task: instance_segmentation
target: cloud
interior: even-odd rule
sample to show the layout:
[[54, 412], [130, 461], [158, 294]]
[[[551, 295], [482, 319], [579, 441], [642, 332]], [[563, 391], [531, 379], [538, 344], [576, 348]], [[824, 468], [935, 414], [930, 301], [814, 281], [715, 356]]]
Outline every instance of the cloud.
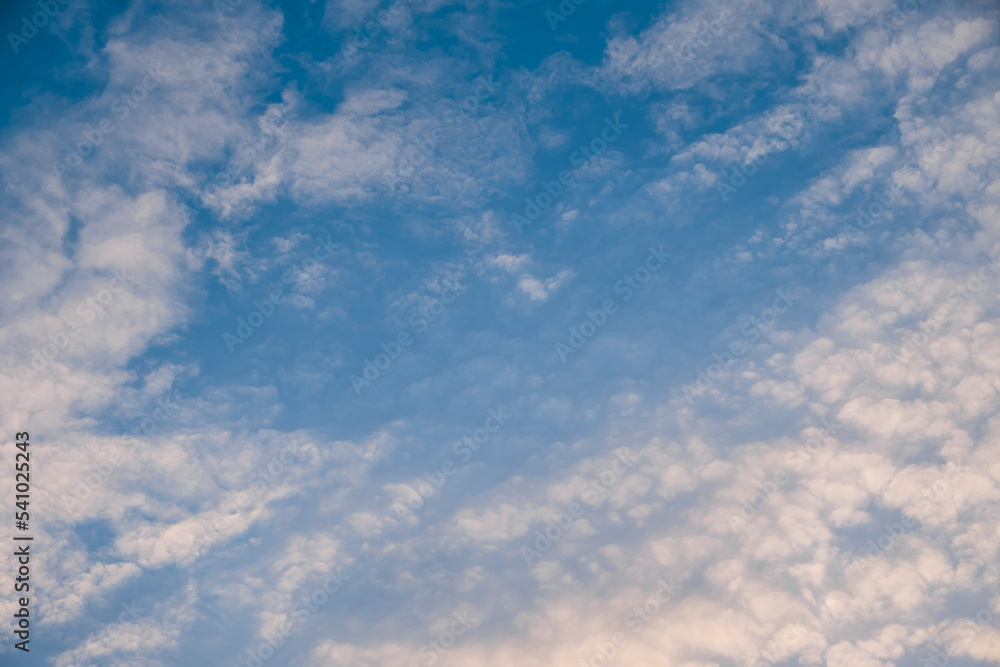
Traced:
[[[9, 308], [0, 319], [4, 427], [33, 434], [33, 533], [43, 548], [31, 563], [39, 631], [58, 637], [43, 656], [54, 664], [180, 664], [191, 651], [218, 665], [272, 652], [271, 664], [446, 665], [575, 665], [611, 650], [620, 663], [894, 665], [940, 649], [981, 662], [997, 659], [996, 624], [967, 621], [993, 598], [1000, 538], [998, 273], [989, 268], [1000, 250], [995, 162], [1000, 123], [995, 70], [997, 11], [987, 4], [943, 4], [897, 15], [895, 4], [811, 2], [682, 3], [606, 16], [595, 6], [579, 7], [573, 54], [513, 30], [524, 9], [426, 3], [402, 10], [399, 23], [348, 67], [340, 46], [378, 4], [331, 2], [302, 11], [243, 2], [223, 14], [197, 4], [131, 8], [105, 25], [56, 32], [68, 55], [48, 55], [54, 75], [27, 68], [52, 92], [10, 112], [1, 161], [7, 218], [0, 249]], [[513, 235], [508, 216], [619, 108], [631, 127], [614, 149], [589, 162], [549, 218]], [[569, 323], [614, 294], [619, 279], [651, 245], [664, 243], [673, 258], [568, 365], [551, 353]], [[261, 326], [244, 354], [222, 355], [219, 339], [262, 290], [287, 275], [296, 284], [296, 305]], [[806, 296], [785, 317], [757, 330], [745, 354], [693, 398], [683, 390], [789, 284]], [[514, 416], [410, 514], [393, 512], [485, 426], [486, 411], [502, 405]], [[418, 333], [362, 395], [351, 391], [351, 376], [403, 330]], [[78, 146], [151, 73], [157, 80], [90, 152]], [[116, 622], [120, 606], [134, 598], [144, 614]], [[68, 150], [89, 153], [61, 174]], [[667, 580], [678, 589], [667, 601], [656, 596]], [[319, 243], [331, 258], [305, 261]], [[0, 587], [13, 586], [11, 554]], [[446, 289], [461, 294], [440, 313]], [[459, 635], [456, 614], [474, 618]]]

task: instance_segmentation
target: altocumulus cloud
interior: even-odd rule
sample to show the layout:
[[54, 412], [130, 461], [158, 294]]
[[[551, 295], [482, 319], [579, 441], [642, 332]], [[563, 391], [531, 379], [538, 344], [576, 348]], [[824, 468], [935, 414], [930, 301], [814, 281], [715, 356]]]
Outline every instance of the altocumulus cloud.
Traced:
[[4, 71], [11, 72], [0, 155], [5, 223], [0, 239], [5, 297], [0, 333], [6, 498], [14, 496], [15, 433], [30, 432], [30, 530], [4, 522], [1, 538], [32, 535], [29, 589], [14, 595], [21, 564], [10, 548], [0, 571], [0, 615], [31, 611], [26, 655], [7, 633], [0, 661], [58, 665], [297, 665], [542, 667], [611, 664], [985, 665], [1000, 662], [1000, 626], [994, 614], [1000, 573], [1000, 311], [994, 278], [1000, 243], [1000, 10], [989, 0], [855, 3], [844, 0], [547, 3], [499, 8], [395, 2], [235, 2], [107, 3], [15, 2], [7, 13]]

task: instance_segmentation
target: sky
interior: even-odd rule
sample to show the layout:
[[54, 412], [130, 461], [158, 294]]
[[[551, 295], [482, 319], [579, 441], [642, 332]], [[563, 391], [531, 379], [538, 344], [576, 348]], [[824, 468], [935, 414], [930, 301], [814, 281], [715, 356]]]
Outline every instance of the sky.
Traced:
[[1000, 9], [991, 0], [560, 0], [269, 0], [11, 0], [0, 9], [0, 202], [0, 419], [3, 501], [14, 504], [16, 455], [30, 451], [29, 526], [2, 521], [0, 540], [30, 535], [30, 651], [18, 648], [15, 547], [2, 550], [2, 665], [101, 666], [561, 667], [964, 666], [1000, 664]]

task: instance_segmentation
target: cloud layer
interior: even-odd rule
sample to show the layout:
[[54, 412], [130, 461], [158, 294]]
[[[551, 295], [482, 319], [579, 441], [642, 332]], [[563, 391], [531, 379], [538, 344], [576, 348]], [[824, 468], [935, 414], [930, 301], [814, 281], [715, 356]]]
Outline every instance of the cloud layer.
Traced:
[[[643, 666], [996, 664], [1000, 659], [1000, 401], [1000, 76], [1000, 14], [992, 2], [711, 1], [611, 6], [344, 2], [269, 5], [242, 3], [71, 3], [4, 59], [19, 94], [7, 96], [1, 165], [5, 219], [0, 245], [7, 306], [0, 317], [3, 430], [32, 433], [32, 652], [39, 664], [72, 665]], [[0, 589], [14, 590], [15, 556], [6, 555]], [[11, 27], [38, 10], [25, 4], [8, 15]], [[10, 618], [19, 605], [6, 594], [0, 612]], [[6, 640], [0, 650], [15, 663], [22, 655]]]

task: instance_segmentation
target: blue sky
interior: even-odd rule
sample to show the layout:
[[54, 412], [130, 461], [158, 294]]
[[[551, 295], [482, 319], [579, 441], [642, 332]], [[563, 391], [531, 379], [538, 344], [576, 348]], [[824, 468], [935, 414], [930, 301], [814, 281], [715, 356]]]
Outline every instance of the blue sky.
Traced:
[[[256, 665], [444, 666], [712, 665], [985, 665], [1000, 662], [1000, 621], [992, 617], [1000, 587], [1000, 402], [1000, 171], [1000, 11], [988, 1], [712, 0], [657, 3], [562, 2], [94, 2], [6, 3], [3, 7], [2, 202], [0, 346], [5, 433], [32, 432], [35, 615], [30, 656], [0, 642], [4, 665]], [[12, 594], [0, 597], [6, 618], [16, 611]], [[10, 554], [0, 588], [13, 590]]]

